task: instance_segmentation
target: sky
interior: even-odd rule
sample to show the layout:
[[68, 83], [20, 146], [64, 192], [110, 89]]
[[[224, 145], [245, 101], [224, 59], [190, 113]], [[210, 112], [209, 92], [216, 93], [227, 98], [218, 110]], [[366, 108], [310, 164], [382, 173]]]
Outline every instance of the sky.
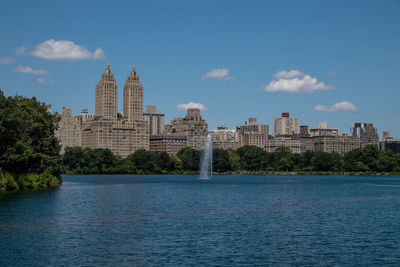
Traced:
[[199, 107], [211, 130], [222, 124], [232, 129], [255, 116], [259, 123], [269, 124], [272, 134], [272, 120], [285, 112], [299, 119], [299, 124], [315, 128], [324, 120], [332, 128], [339, 128], [340, 133], [348, 133], [354, 122], [373, 122], [381, 137], [382, 130], [388, 130], [393, 138], [400, 138], [400, 0], [370, 1], [311, 0], [297, 1], [154, 1], [13, 1], [0, 2], [1, 39], [0, 44], [0, 88], [7, 96], [20, 95], [36, 98], [50, 105], [53, 112], [61, 112], [63, 106], [70, 107], [75, 115], [85, 108], [94, 114], [95, 88], [108, 63], [115, 76], [119, 89], [119, 110], [122, 110], [123, 86], [134, 65], [144, 87], [144, 105], [157, 105], [157, 112], [165, 114], [167, 123], [177, 117], [183, 117], [187, 107]]

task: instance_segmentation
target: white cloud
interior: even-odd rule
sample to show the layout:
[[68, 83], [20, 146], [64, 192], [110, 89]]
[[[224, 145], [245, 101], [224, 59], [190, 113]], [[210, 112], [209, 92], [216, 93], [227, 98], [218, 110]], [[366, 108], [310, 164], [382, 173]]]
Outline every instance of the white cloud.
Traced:
[[55, 82], [52, 80], [45, 80], [45, 79], [41, 77], [37, 79], [37, 82], [43, 84], [52, 84]]
[[304, 76], [304, 73], [298, 70], [292, 70], [288, 72], [283, 70], [284, 71], [279, 71], [278, 73], [274, 75], [275, 78], [280, 79], [290, 79], [301, 76]]
[[363, 75], [368, 71], [364, 70], [363, 70], [359, 73], [362, 75]]
[[317, 106], [313, 108], [318, 111], [329, 112], [347, 111], [351, 111], [354, 112], [358, 111], [358, 108], [356, 107], [351, 103], [346, 101], [341, 101], [343, 102], [335, 103], [334, 105], [330, 106], [317, 105]]
[[229, 76], [229, 69], [224, 68], [222, 69], [214, 69], [211, 71], [205, 74], [202, 78], [202, 80], [208, 79], [208, 78], [220, 80], [234, 81], [234, 78]]
[[180, 110], [186, 110], [190, 108], [197, 108], [201, 110], [207, 110], [207, 109], [203, 104], [199, 103], [196, 103], [190, 102], [186, 104], [181, 104], [177, 105], [177, 109]]
[[36, 46], [34, 51], [31, 53], [33, 56], [49, 60], [66, 60], [70, 61], [79, 60], [96, 60], [105, 59], [104, 51], [100, 48], [97, 48], [94, 52], [90, 52], [85, 46], [80, 46], [76, 44], [72, 41], [65, 40], [61, 40], [57, 41], [53, 39], [50, 39]]
[[27, 74], [44, 75], [48, 75], [49, 73], [48, 71], [41, 69], [33, 69], [29, 66], [19, 66], [13, 69], [14, 72], [18, 72]]
[[15, 63], [15, 59], [10, 57], [6, 58], [0, 58], [0, 64], [13, 64]]
[[335, 89], [334, 87], [329, 85], [325, 85], [324, 83], [320, 82], [315, 78], [313, 78], [309, 75], [303, 73], [303, 72], [296, 70], [292, 70], [288, 72], [286, 71], [280, 71], [273, 76], [279, 80], [274, 80], [264, 87], [263, 90], [268, 92], [299, 93], [314, 93], [318, 91], [323, 91]]
[[19, 55], [23, 55], [26, 54], [26, 47], [24, 46], [20, 47], [17, 47], [15, 50], [15, 54]]

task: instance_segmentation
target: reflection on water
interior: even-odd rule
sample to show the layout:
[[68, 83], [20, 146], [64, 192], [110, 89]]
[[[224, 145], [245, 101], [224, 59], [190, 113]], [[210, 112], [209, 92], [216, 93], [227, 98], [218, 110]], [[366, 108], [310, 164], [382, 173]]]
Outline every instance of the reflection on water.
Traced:
[[294, 176], [214, 176], [212, 180], [202, 181], [195, 176], [128, 176], [124, 175], [102, 176], [65, 176], [63, 185], [54, 190], [0, 195], [0, 266], [46, 265], [138, 265], [142, 266], [161, 265], [265, 265], [269, 264], [292, 265], [398, 265], [400, 261], [400, 189], [400, 179], [396, 177]]

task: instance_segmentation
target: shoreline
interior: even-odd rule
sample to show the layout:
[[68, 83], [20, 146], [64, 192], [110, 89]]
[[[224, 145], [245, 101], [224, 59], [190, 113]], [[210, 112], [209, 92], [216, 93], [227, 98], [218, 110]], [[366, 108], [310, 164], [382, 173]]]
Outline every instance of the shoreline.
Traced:
[[[287, 175], [296, 176], [304, 176], [308, 175], [309, 176], [375, 176], [379, 177], [390, 176], [400, 176], [400, 172], [384, 172], [380, 173], [370, 172], [304, 172], [300, 171], [284, 172], [257, 171], [256, 171], [240, 171], [236, 172], [213, 172], [212, 175], [268, 175], [289, 176]], [[199, 172], [181, 172], [179, 173], [138, 173], [134, 174], [120, 173], [65, 173], [60, 175], [135, 175], [139, 176], [156, 175], [199, 175]]]

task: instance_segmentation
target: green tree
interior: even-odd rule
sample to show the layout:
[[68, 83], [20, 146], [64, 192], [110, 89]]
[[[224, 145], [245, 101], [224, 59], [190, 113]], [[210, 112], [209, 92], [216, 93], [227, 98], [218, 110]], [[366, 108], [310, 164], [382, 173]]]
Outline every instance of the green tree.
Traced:
[[184, 170], [190, 170], [195, 171], [199, 170], [199, 166], [200, 162], [201, 152], [197, 150], [187, 147], [182, 149], [177, 153], [177, 157], [182, 161], [182, 165]]
[[132, 163], [138, 171], [139, 170], [145, 172], [153, 172], [157, 166], [154, 160], [155, 159], [154, 155], [150, 152], [143, 149], [140, 149], [135, 152], [127, 157], [127, 161]]
[[283, 171], [291, 171], [293, 170], [295, 165], [294, 158], [292, 151], [288, 147], [282, 146], [276, 149], [273, 153], [274, 165], [276, 170]]
[[230, 159], [228, 151], [223, 149], [213, 149], [213, 171], [220, 172], [225, 172], [231, 170]]
[[341, 162], [341, 155], [336, 153], [331, 153], [321, 152], [319, 151], [314, 153], [312, 158], [311, 161], [313, 168], [313, 170], [318, 171], [340, 171], [342, 163]]
[[254, 171], [263, 169], [264, 166], [266, 162], [266, 152], [261, 148], [254, 146], [245, 146], [238, 149], [237, 152], [240, 157], [240, 163], [241, 169], [245, 170]]
[[36, 100], [36, 98], [25, 98], [21, 96], [5, 97], [3, 92], [0, 90], [0, 166], [4, 171], [19, 174], [30, 172], [41, 173], [51, 166], [54, 169], [59, 163], [60, 159], [59, 153], [60, 147], [59, 143], [54, 134], [57, 117], [48, 112], [49, 106]]

